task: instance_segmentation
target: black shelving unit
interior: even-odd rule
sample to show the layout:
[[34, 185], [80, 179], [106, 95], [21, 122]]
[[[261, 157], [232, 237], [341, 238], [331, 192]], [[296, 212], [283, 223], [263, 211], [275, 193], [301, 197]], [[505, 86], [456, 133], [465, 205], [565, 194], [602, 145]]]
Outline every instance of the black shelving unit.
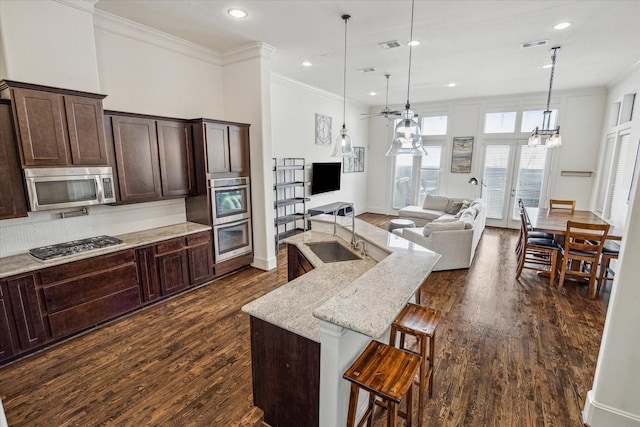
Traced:
[[307, 196], [306, 166], [304, 158], [273, 158], [274, 198], [274, 208], [275, 212], [274, 219], [276, 248], [279, 252], [281, 241], [285, 238], [296, 233], [298, 230], [307, 231], [307, 214], [306, 203], [310, 200]]

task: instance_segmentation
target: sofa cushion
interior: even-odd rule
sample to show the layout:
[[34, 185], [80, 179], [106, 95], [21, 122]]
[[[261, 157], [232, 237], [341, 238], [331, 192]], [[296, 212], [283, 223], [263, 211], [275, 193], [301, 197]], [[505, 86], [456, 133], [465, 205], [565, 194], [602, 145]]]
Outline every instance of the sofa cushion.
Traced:
[[455, 230], [461, 230], [465, 229], [465, 223], [460, 221], [454, 221], [452, 222], [432, 222], [424, 227], [423, 234], [425, 237], [429, 237], [433, 231]]
[[445, 196], [436, 196], [427, 194], [424, 201], [423, 205], [423, 209], [443, 212], [447, 209], [449, 202], [449, 198]]
[[445, 210], [445, 213], [454, 215], [458, 213], [461, 209], [463, 205], [463, 201], [459, 201], [451, 199], [450, 199], [447, 206]]
[[471, 229], [474, 227], [475, 223], [475, 219], [474, 219], [469, 216], [465, 216], [467, 217], [461, 218], [460, 217], [459, 221], [464, 223], [465, 225], [464, 229]]
[[446, 214], [434, 220], [433, 221], [433, 222], [440, 223], [444, 223], [457, 221], [459, 219], [451, 215]]
[[408, 217], [417, 218], [425, 220], [430, 221], [434, 220], [438, 218], [442, 215], [442, 211], [431, 210], [429, 209], [424, 209], [419, 206], [408, 206], [399, 210], [399, 217]]

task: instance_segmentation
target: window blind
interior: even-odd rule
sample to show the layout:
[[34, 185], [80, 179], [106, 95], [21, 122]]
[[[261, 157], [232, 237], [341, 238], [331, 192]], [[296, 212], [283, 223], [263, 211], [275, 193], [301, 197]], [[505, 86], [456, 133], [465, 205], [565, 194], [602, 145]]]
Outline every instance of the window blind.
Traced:
[[623, 179], [625, 164], [627, 157], [630, 138], [630, 134], [620, 135], [620, 144], [615, 168], [616, 167], [612, 189], [610, 206], [608, 219], [618, 226], [623, 226], [627, 208], [626, 204], [628, 192], [628, 188], [623, 188]]

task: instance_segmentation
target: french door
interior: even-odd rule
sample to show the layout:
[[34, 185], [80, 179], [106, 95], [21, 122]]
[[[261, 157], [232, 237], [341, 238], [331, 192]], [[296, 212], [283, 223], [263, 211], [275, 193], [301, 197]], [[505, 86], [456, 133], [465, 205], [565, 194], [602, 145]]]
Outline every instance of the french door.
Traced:
[[544, 146], [527, 146], [527, 140], [497, 140], [483, 142], [483, 172], [481, 190], [482, 197], [487, 205], [487, 225], [500, 227], [517, 228], [521, 225], [516, 201], [521, 197], [526, 207], [540, 207], [546, 199], [546, 195], [549, 161], [549, 154]]

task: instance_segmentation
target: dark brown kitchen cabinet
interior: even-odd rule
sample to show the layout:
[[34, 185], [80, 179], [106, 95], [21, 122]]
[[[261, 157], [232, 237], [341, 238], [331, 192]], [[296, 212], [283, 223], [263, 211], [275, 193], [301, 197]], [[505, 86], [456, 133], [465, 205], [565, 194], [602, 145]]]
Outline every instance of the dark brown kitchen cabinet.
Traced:
[[162, 242], [156, 245], [156, 254], [158, 273], [160, 282], [161, 292], [163, 296], [170, 295], [185, 289], [191, 285], [188, 267], [186, 238], [178, 238]]
[[22, 165], [26, 167], [38, 166], [88, 166], [108, 164], [106, 139], [104, 133], [102, 100], [105, 95], [77, 91], [5, 80], [0, 83], [0, 89], [5, 97], [9, 95], [13, 102], [14, 119], [20, 150]]
[[161, 296], [161, 290], [158, 275], [158, 271], [155, 256], [154, 246], [149, 246], [137, 249], [136, 253], [139, 272], [139, 277], [142, 294], [143, 303], [149, 303], [158, 300]]
[[310, 271], [314, 268], [311, 264], [307, 259], [295, 245], [287, 244], [287, 251], [288, 281], [291, 281], [300, 276]]
[[53, 338], [61, 338], [93, 326], [133, 310], [141, 306], [141, 300], [137, 266], [134, 250], [126, 250], [44, 269], [39, 272], [40, 279], [51, 332]]
[[162, 186], [162, 192], [164, 196], [186, 196], [191, 194], [194, 190], [194, 180], [192, 146], [191, 127], [184, 122], [170, 121], [163, 120], [156, 123], [157, 129], [160, 167]]
[[119, 194], [119, 200], [123, 202], [142, 202], [162, 199], [162, 191], [159, 164], [159, 158], [155, 124], [155, 120], [142, 118], [125, 116], [110, 116], [114, 146], [117, 170]]
[[0, 100], [0, 183], [0, 219], [23, 217], [27, 217], [27, 209], [26, 200], [20, 168], [19, 158], [17, 153], [15, 135], [13, 131], [10, 102], [6, 100]]
[[206, 282], [212, 279], [214, 274], [212, 237], [210, 231], [189, 235], [187, 238], [188, 249], [189, 269], [190, 277], [192, 285], [198, 285]]
[[193, 124], [194, 149], [196, 153], [196, 166], [200, 161], [204, 166], [204, 174], [214, 178], [225, 177], [250, 176], [249, 139], [249, 125], [220, 122], [205, 120], [201, 120]]
[[24, 351], [37, 347], [45, 343], [48, 339], [43, 316], [44, 307], [37, 289], [35, 275], [31, 274], [13, 277], [6, 279], [6, 286], [12, 310], [19, 348]]
[[4, 360], [13, 356], [18, 351], [14, 336], [15, 332], [14, 322], [7, 291], [4, 283], [0, 283], [0, 361]]

